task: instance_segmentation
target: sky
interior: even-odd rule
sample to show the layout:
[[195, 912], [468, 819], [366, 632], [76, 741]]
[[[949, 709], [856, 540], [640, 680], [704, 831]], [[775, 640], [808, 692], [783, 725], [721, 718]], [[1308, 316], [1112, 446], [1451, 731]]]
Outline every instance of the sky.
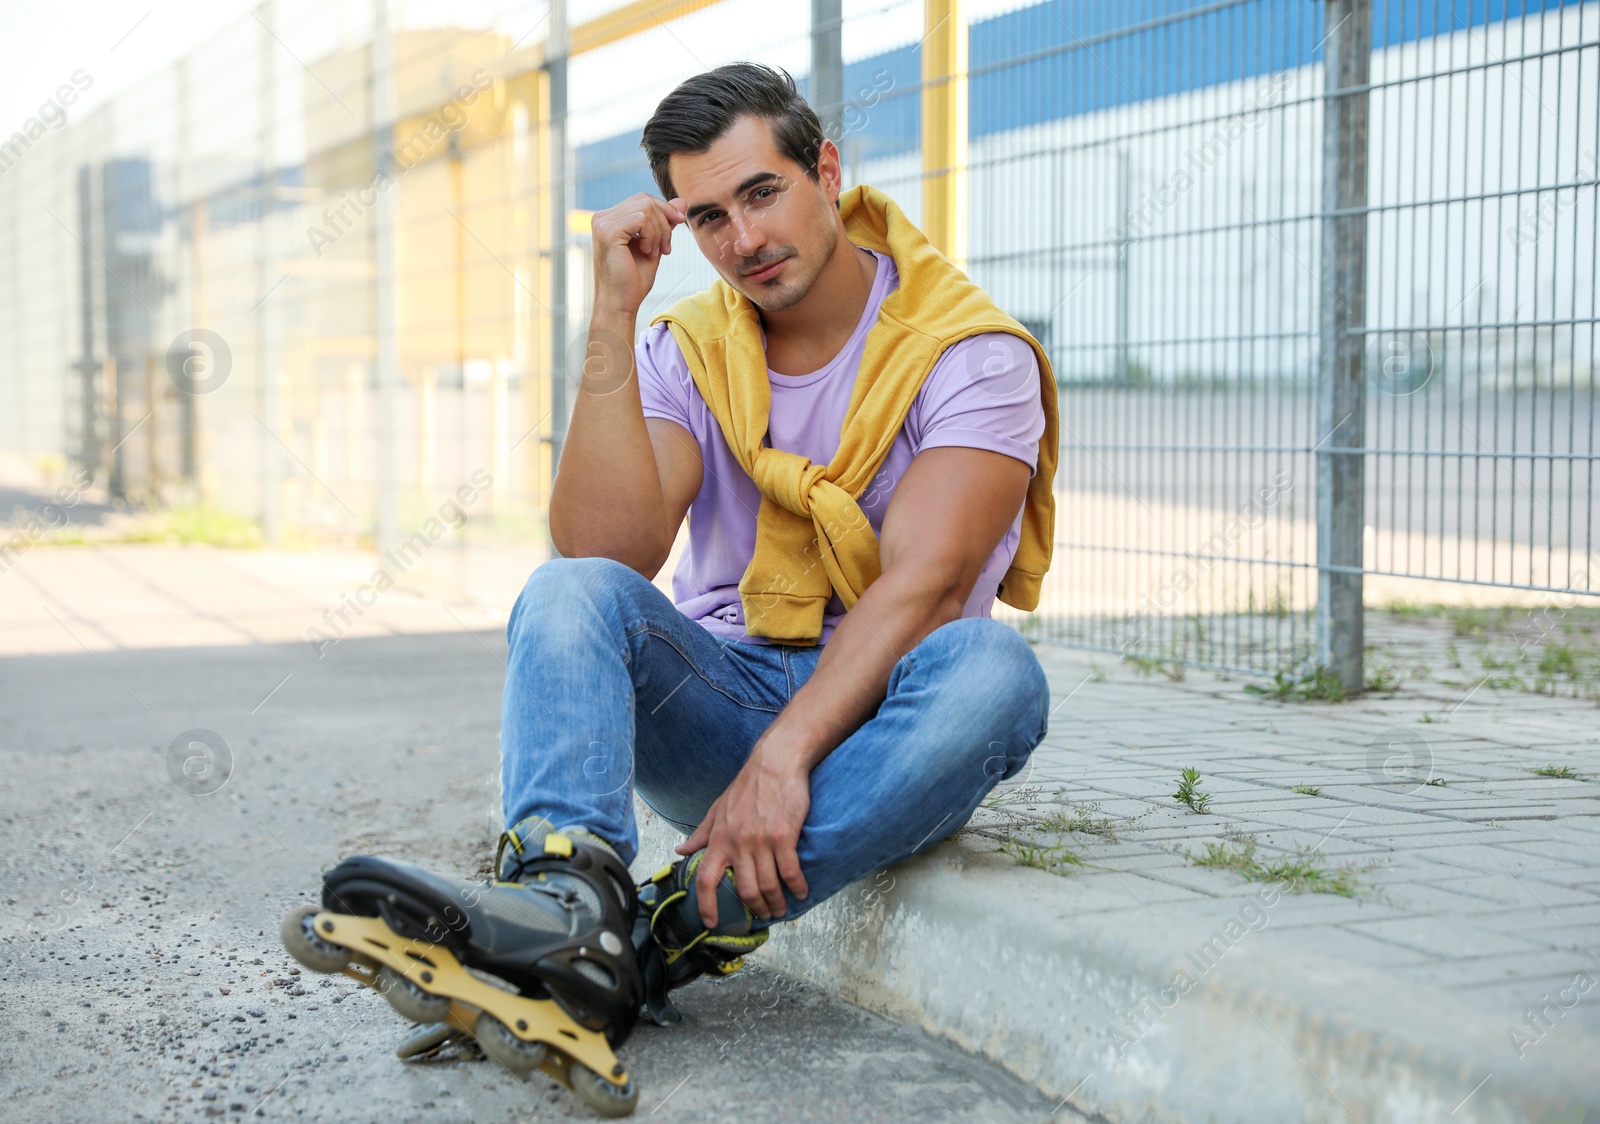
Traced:
[[0, 20], [0, 136], [13, 132], [80, 69], [93, 81], [86, 95], [67, 111], [70, 119], [104, 102], [108, 97], [194, 49], [226, 25], [244, 15], [252, 5], [244, 0], [172, 0], [153, 4], [132, 0], [59, 0], [54, 3], [5, 4]]
[[[259, 0], [61, 0], [51, 3], [12, 1], [0, 13], [0, 138], [15, 131], [80, 70], [91, 80], [87, 94], [66, 110], [69, 122], [196, 49], [257, 7]], [[618, 122], [635, 125], [638, 110], [632, 99], [646, 88], [658, 98], [649, 76], [684, 75], [700, 67], [693, 44], [725, 58], [758, 53], [802, 73], [810, 64], [805, 40], [810, 6], [800, 3], [772, 8], [741, 3], [710, 8], [597, 54], [583, 69], [613, 77], [602, 84], [621, 96], [597, 95], [592, 83], [588, 100], [596, 136], [618, 131]], [[495, 27], [520, 40], [541, 22], [544, 0], [389, 0], [394, 25]], [[277, 0], [286, 48], [314, 54], [330, 41], [359, 39], [368, 21], [372, 0]], [[846, 58], [860, 57], [919, 38], [922, 6], [914, 0], [844, 0]], [[568, 0], [570, 22], [577, 23], [622, 5], [627, 0]], [[1023, 4], [1028, 0], [969, 0], [965, 7], [969, 21]]]

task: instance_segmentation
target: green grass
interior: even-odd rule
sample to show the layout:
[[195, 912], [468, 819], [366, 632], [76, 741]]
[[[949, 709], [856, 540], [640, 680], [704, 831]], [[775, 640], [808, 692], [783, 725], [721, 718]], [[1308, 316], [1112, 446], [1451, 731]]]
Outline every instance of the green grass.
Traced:
[[1382, 610], [1397, 618], [1410, 620], [1441, 619], [1449, 622], [1456, 637], [1484, 639], [1491, 630], [1505, 630], [1520, 611], [1508, 606], [1485, 608], [1436, 604], [1415, 605], [1393, 600]]
[[1149, 676], [1159, 673], [1174, 682], [1182, 681], [1186, 675], [1186, 666], [1181, 659], [1130, 655], [1123, 657], [1143, 675]]
[[1116, 822], [1112, 817], [1100, 815], [1100, 805], [1096, 802], [1056, 810], [1042, 817], [1037, 823], [1040, 828], [1058, 834], [1080, 833], [1094, 835], [1113, 842], [1117, 841]]
[[1392, 695], [1398, 691], [1403, 681], [1400, 677], [1397, 665], [1372, 658], [1365, 660], [1363, 687], [1365, 691]]
[[47, 539], [52, 545], [84, 545], [90, 543], [147, 543], [205, 545], [234, 549], [256, 549], [263, 544], [261, 525], [256, 520], [232, 514], [204, 505], [186, 505], [165, 509], [150, 510], [125, 528], [101, 535], [88, 528], [70, 525]]
[[1253, 683], [1245, 685], [1244, 690], [1249, 693], [1266, 697], [1279, 701], [1322, 701], [1343, 702], [1348, 698], [1347, 694], [1335, 675], [1324, 667], [1317, 667], [1297, 676], [1285, 670], [1276, 671], [1271, 687]]
[[1036, 614], [1031, 614], [1019, 621], [1016, 627], [1019, 633], [1030, 646], [1034, 646], [1043, 639], [1043, 620]]
[[1249, 881], [1276, 882], [1292, 892], [1329, 893], [1347, 897], [1354, 897], [1360, 889], [1357, 868], [1348, 864], [1329, 871], [1310, 852], [1302, 851], [1290, 857], [1271, 863], [1262, 863], [1256, 859], [1257, 843], [1253, 836], [1231, 843], [1207, 843], [1203, 855], [1188, 855], [1194, 865], [1219, 868], [1235, 871]]
[[994, 790], [983, 799], [982, 806], [991, 810], [999, 810], [1018, 805], [1031, 805], [1039, 802], [1043, 797], [1043, 785], [1025, 784], [1017, 786]]
[[1584, 779], [1569, 766], [1547, 765], [1531, 770], [1533, 774], [1549, 778], [1579, 780]]
[[1186, 805], [1193, 812], [1201, 814], [1209, 814], [1210, 794], [1198, 792], [1196, 787], [1200, 779], [1198, 771], [1192, 768], [1183, 768], [1177, 789], [1173, 795], [1174, 799]]
[[1086, 865], [1084, 859], [1062, 843], [1047, 846], [1012, 837], [1001, 841], [998, 851], [1010, 857], [1020, 865], [1037, 869], [1060, 876]]
[[[1585, 606], [1531, 608], [1506, 606], [1485, 608], [1391, 603], [1384, 611], [1401, 620], [1439, 619], [1450, 623], [1452, 635], [1444, 647], [1447, 664], [1471, 677], [1463, 681], [1439, 680], [1444, 685], [1539, 694], [1600, 702], [1600, 610]], [[1428, 678], [1428, 674], [1417, 668], [1416, 673]], [[1463, 653], [1462, 641], [1471, 647]], [[1470, 665], [1481, 665], [1481, 673]]]
[[1320, 794], [1320, 788], [1315, 786], [1305, 785], [1296, 785], [1291, 788], [1293, 792], [1305, 795], [1315, 796]]

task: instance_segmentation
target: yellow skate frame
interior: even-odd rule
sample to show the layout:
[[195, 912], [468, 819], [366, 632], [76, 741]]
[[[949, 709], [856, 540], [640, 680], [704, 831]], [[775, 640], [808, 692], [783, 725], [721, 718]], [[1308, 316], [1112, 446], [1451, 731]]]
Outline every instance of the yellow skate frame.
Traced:
[[[450, 999], [446, 1022], [471, 1035], [478, 1011], [488, 1011], [521, 1040], [546, 1044], [549, 1048], [539, 1068], [570, 1090], [569, 1063], [574, 1059], [620, 1089], [629, 1079], [603, 1034], [577, 1024], [553, 999], [539, 1000], [517, 995], [487, 984], [467, 971], [446, 947], [399, 937], [380, 919], [322, 911], [316, 913], [313, 924], [318, 936], [389, 968], [427, 992]], [[343, 973], [377, 991], [377, 971], [358, 964], [346, 964]]]

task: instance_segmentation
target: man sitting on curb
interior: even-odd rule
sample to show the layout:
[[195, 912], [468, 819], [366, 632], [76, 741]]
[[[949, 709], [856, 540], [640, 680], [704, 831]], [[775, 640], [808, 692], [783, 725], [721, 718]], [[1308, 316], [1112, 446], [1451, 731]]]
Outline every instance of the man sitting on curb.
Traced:
[[[1051, 556], [1057, 432], [1055, 381], [1040, 345], [938, 252], [887, 196], [865, 185], [842, 193], [840, 155], [786, 73], [741, 62], [687, 80], [661, 102], [642, 135], [661, 198], [642, 193], [592, 216], [595, 291], [586, 362], [551, 500], [550, 535], [561, 555], [533, 573], [510, 619], [502, 740], [505, 817], [521, 839], [552, 828], [599, 840], [629, 863], [637, 851], [633, 793], [688, 835], [660, 885], [691, 888], [695, 917], [672, 918], [675, 940], [723, 946], [730, 955], [759, 943], [770, 921], [794, 917], [856, 880], [933, 844], [962, 826], [997, 781], [1015, 774], [1046, 733], [1049, 689], [1040, 664], [1016, 631], [988, 616], [994, 598], [1032, 610]], [[682, 222], [721, 280], [655, 318], [635, 348], [637, 315]], [[652, 584], [687, 513], [690, 533], [669, 600]]]
[[[425, 1053], [465, 1030], [514, 1073], [545, 1063], [547, 1044], [571, 1055], [558, 1069], [576, 1092], [611, 1115], [632, 1110], [638, 1093], [612, 1055], [583, 1034], [622, 1044], [646, 1005], [655, 1022], [676, 1021], [668, 992], [699, 974], [732, 972], [779, 918], [793, 918], [861, 877], [916, 853], [959, 829], [998, 780], [1015, 775], [1047, 732], [1049, 685], [1019, 632], [988, 616], [995, 598], [1032, 610], [1051, 557], [1057, 430], [1055, 381], [1040, 346], [930, 244], [886, 195], [863, 185], [841, 194], [840, 156], [786, 73], [738, 63], [689, 79], [661, 102], [642, 137], [662, 197], [640, 194], [592, 217], [596, 290], [588, 353], [549, 509], [556, 557], [532, 573], [511, 615], [501, 734], [505, 823], [491, 886], [463, 884], [397, 861], [357, 855], [324, 875], [324, 908], [382, 921], [392, 939], [419, 941], [417, 978], [385, 977], [390, 1004], [415, 1022], [441, 1022], [401, 1050]], [[638, 314], [682, 222], [721, 279], [655, 319], [635, 346]], [[306, 908], [285, 920], [285, 945], [319, 972], [345, 967], [349, 945], [328, 934], [371, 929]], [[686, 834], [678, 859], [635, 888], [626, 869], [637, 853], [634, 793]], [[427, 959], [427, 943], [445, 943], [466, 968], [501, 979], [520, 996], [559, 1004], [517, 1006], [475, 977]], [[687, 514], [690, 538], [669, 599], [652, 584]], [[452, 998], [481, 1009], [474, 1023], [442, 1024]]]

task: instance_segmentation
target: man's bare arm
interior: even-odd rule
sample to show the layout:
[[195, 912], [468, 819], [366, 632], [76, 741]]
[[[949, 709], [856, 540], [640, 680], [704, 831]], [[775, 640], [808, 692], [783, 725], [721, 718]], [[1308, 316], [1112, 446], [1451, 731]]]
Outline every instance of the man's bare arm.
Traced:
[[580, 385], [550, 500], [549, 520], [552, 542], [565, 557], [611, 557], [652, 578], [668, 557], [678, 526], [701, 483], [703, 468], [696, 441], [680, 424], [643, 416], [633, 349], [639, 307], [651, 288], [662, 256], [671, 252], [672, 229], [684, 219], [679, 206], [642, 193], [592, 216], [595, 273], [594, 310], [579, 371], [568, 372]]
[[745, 767], [678, 853], [708, 849], [697, 876], [703, 921], [715, 925], [715, 881], [731, 865], [742, 898], [761, 917], [784, 915], [784, 885], [801, 898], [808, 892], [795, 849], [809, 806], [810, 770], [873, 715], [884, 700], [893, 665], [936, 627], [958, 618], [986, 561], [1003, 538], [1025, 500], [1030, 474], [1028, 464], [1002, 454], [976, 449], [940, 447], [915, 456], [896, 489], [884, 518], [880, 548], [882, 573], [837, 625], [812, 675], [757, 742]]

